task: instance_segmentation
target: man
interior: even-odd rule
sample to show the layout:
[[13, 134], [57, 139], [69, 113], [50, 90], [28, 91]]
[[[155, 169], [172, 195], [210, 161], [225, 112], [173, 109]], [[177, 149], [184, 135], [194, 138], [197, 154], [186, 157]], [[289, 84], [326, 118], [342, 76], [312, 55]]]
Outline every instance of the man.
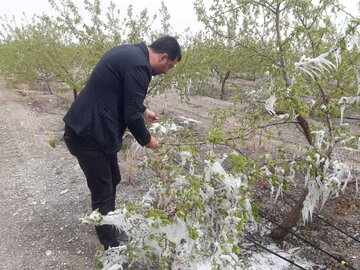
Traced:
[[[143, 104], [152, 75], [165, 74], [181, 59], [181, 49], [176, 39], [170, 36], [163, 36], [155, 41], [148, 47], [143, 43], [122, 45], [109, 50], [102, 58], [94, 69], [84, 89], [74, 102], [64, 118], [65, 126], [64, 140], [69, 150], [78, 160], [80, 166], [86, 177], [88, 186], [91, 192], [92, 210], [98, 209], [101, 214], [105, 215], [109, 212], [115, 210], [116, 187], [121, 179], [117, 157], [117, 153], [121, 148], [123, 133], [127, 127], [140, 145], [153, 149], [158, 145], [156, 138], [150, 135], [145, 123], [155, 123], [158, 118], [154, 112], [146, 108]], [[119, 245], [116, 228], [110, 225], [96, 226], [97, 236], [106, 249]]]

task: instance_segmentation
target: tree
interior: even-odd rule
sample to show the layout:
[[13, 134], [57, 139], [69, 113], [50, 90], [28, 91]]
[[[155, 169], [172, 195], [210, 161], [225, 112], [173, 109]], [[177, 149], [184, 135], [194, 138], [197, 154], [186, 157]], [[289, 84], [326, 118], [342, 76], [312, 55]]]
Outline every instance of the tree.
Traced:
[[[15, 82], [32, 82], [43, 81], [51, 88], [50, 84], [55, 82], [74, 90], [75, 96], [82, 89], [95, 65], [103, 54], [112, 47], [124, 43], [148, 41], [153, 39], [161, 32], [150, 29], [157, 16], [150, 19], [147, 9], [142, 10], [138, 15], [134, 14], [132, 6], [128, 7], [126, 16], [121, 20], [119, 11], [114, 3], [110, 3], [105, 13], [101, 9], [99, 0], [84, 0], [84, 6], [90, 17], [90, 21], [86, 21], [76, 5], [70, 0], [49, 0], [51, 6], [59, 13], [55, 18], [44, 15], [35, 15], [30, 22], [25, 18], [19, 26], [15, 19], [9, 21], [6, 17], [2, 19], [3, 23], [0, 29], [1, 45], [1, 52], [0, 72], [6, 78], [15, 78]], [[166, 7], [163, 3], [159, 14], [163, 16], [162, 25], [165, 29], [169, 28], [169, 17]]]
[[[344, 37], [340, 37], [332, 23], [330, 14], [335, 14], [341, 8], [336, 1], [322, 1], [318, 4], [314, 4], [310, 1], [246, 1], [217, 1], [207, 10], [201, 0], [196, 3], [198, 17], [212, 33], [227, 39], [231, 43], [256, 53], [268, 70], [268, 74], [259, 85], [258, 93], [251, 92], [244, 95], [246, 100], [252, 100], [252, 108], [246, 116], [238, 117], [242, 130], [227, 132], [232, 136], [238, 132], [235, 138], [245, 138], [259, 129], [277, 125], [297, 124], [308, 145], [303, 143], [295, 153], [288, 152], [280, 147], [277, 154], [267, 154], [263, 161], [264, 167], [267, 177], [279, 195], [283, 188], [293, 181], [295, 176], [300, 177], [304, 173], [306, 186], [302, 197], [281, 225], [285, 230], [279, 228], [271, 234], [275, 238], [283, 238], [299, 219], [301, 211], [305, 222], [310, 218], [314, 208], [319, 201], [323, 205], [331, 194], [338, 194], [345, 186], [351, 175], [351, 170], [339, 160], [334, 159], [332, 150], [342, 142], [357, 152], [355, 144], [359, 136], [353, 137], [343, 125], [335, 124], [333, 120], [338, 115], [338, 102], [353, 101], [358, 99], [350, 96], [356, 92], [357, 63], [340, 62], [340, 55], [345, 53], [345, 44], [350, 36], [359, 35], [356, 31], [357, 21], [349, 27]], [[347, 85], [348, 89], [341, 91], [333, 91], [333, 84], [335, 76], [339, 85]], [[245, 104], [239, 109], [234, 105], [230, 114], [243, 113]], [[347, 76], [340, 78], [340, 69], [347, 69]], [[358, 50], [353, 46], [353, 57], [357, 58]], [[303, 61], [299, 61], [300, 55], [310, 55], [310, 58], [302, 57]], [[316, 114], [316, 123], [309, 117]], [[302, 75], [299, 70], [307, 71]], [[247, 42], [255, 39], [256, 43]], [[343, 174], [336, 174], [339, 169]], [[257, 106], [265, 104], [265, 108]], [[336, 63], [331, 63], [334, 58]], [[315, 108], [321, 108], [320, 112]], [[311, 106], [315, 102], [316, 106]]]
[[202, 146], [207, 145], [206, 153], [202, 154], [199, 147], [193, 139], [188, 130], [170, 131], [175, 123], [161, 123], [157, 129], [153, 130], [163, 146], [145, 160], [143, 166], [152, 170], [155, 175], [154, 183], [143, 197], [142, 201], [131, 204], [123, 205], [114, 212], [104, 216], [95, 211], [84, 216], [83, 223], [97, 224], [111, 224], [124, 231], [129, 235], [130, 241], [126, 244], [100, 253], [97, 257], [100, 269], [122, 269], [121, 265], [128, 264], [129, 269], [238, 269], [246, 264], [241, 256], [239, 246], [244, 228], [248, 222], [255, 225], [256, 214], [250, 202], [252, 194], [250, 184], [261, 172], [257, 167], [240, 154], [233, 153], [229, 158], [234, 169], [230, 172], [226, 172], [222, 164], [224, 157], [222, 153], [218, 154], [213, 150], [222, 140], [214, 133], [210, 134]]

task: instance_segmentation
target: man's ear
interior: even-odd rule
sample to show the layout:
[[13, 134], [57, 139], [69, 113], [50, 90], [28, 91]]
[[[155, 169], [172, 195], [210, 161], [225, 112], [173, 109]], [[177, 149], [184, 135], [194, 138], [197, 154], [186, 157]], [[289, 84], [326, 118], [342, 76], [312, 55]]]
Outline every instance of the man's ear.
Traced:
[[160, 56], [160, 60], [161, 62], [164, 61], [166, 62], [168, 59], [168, 54], [166, 53], [162, 53]]

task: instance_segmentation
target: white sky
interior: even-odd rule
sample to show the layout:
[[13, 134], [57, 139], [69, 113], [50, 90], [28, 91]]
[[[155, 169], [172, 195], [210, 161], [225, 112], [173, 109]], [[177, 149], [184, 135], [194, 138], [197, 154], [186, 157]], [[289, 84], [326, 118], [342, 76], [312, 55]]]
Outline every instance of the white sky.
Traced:
[[[171, 25], [177, 33], [182, 33], [188, 26], [193, 33], [202, 28], [201, 24], [197, 22], [195, 12], [193, 8], [193, 0], [163, 0], [166, 6], [168, 7], [171, 18]], [[38, 14], [45, 13], [51, 15], [55, 14], [47, 0], [0, 0], [0, 16], [5, 14], [9, 17], [13, 15], [17, 18], [21, 18], [24, 11], [29, 19], [34, 13]], [[122, 14], [125, 14], [129, 4], [133, 5], [135, 14], [147, 7], [152, 16], [160, 7], [161, 0], [112, 0], [120, 10]], [[345, 6], [347, 11], [355, 16], [359, 16], [359, 9], [357, 4], [360, 0], [339, 0]], [[110, 1], [111, 0], [101, 0], [102, 6], [104, 11]], [[77, 5], [82, 7], [83, 0], [72, 0]], [[205, 0], [205, 2], [213, 2], [210, 0]]]

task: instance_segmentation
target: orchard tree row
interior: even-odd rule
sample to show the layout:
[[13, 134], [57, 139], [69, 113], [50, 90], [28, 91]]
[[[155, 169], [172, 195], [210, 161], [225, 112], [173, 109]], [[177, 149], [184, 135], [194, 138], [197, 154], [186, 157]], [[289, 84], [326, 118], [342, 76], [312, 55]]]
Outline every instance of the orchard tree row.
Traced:
[[[83, 0], [92, 20], [86, 20], [70, 0], [49, 1], [58, 13], [58, 17], [36, 16], [29, 21], [24, 20], [20, 23], [3, 17], [0, 46], [0, 73], [11, 82], [40, 82], [56, 92], [55, 85], [80, 92], [94, 66], [105, 51], [119, 44], [143, 41], [147, 43], [163, 34], [177, 35], [182, 45], [184, 53], [183, 59], [169, 76], [154, 79], [150, 88], [150, 93], [171, 89], [188, 98], [195, 94], [209, 95], [222, 99], [231, 99], [232, 106], [211, 112], [213, 123], [204, 138], [193, 137], [185, 131], [175, 135], [177, 142], [168, 143], [168, 134], [164, 136], [156, 158], [149, 159], [143, 164], [158, 174], [153, 187], [140, 203], [122, 206], [114, 215], [103, 217], [95, 212], [84, 218], [84, 222], [114, 224], [132, 236], [130, 243], [100, 257], [101, 267], [106, 269], [129, 261], [134, 268], [156, 262], [162, 269], [237, 269], [247, 264], [240, 255], [239, 244], [246, 230], [253, 230], [257, 220], [256, 207], [252, 199], [254, 194], [253, 183], [265, 180], [270, 184], [275, 200], [286, 189], [296, 185], [303, 193], [280, 227], [271, 232], [273, 238], [282, 239], [302, 216], [303, 222], [310, 222], [314, 210], [323, 206], [328, 199], [344, 193], [348, 184], [359, 179], [359, 170], [347, 161], [347, 156], [360, 154], [359, 118], [360, 90], [359, 19], [347, 14], [347, 25], [335, 25], [336, 18], [345, 11], [337, 0], [312, 1], [306, 0], [214, 0], [211, 5], [205, 5], [202, 0], [194, 0], [194, 6], [199, 21], [205, 25], [204, 30], [197, 33], [186, 31], [180, 35], [173, 31], [169, 22], [170, 15], [164, 3], [159, 11], [159, 18], [151, 16], [146, 9], [135, 15], [130, 5], [124, 18], [113, 3], [104, 14], [100, 8], [100, 0]], [[261, 154], [248, 154], [249, 141], [260, 133], [269, 138], [279, 136], [292, 125], [298, 127], [297, 140], [290, 150], [280, 146]], [[228, 157], [216, 150], [219, 145], [226, 145], [234, 151]], [[227, 171], [221, 166], [225, 159], [230, 165]], [[160, 20], [159, 30], [153, 27], [155, 20]], [[251, 87], [243, 87], [243, 81], [251, 83]]]

